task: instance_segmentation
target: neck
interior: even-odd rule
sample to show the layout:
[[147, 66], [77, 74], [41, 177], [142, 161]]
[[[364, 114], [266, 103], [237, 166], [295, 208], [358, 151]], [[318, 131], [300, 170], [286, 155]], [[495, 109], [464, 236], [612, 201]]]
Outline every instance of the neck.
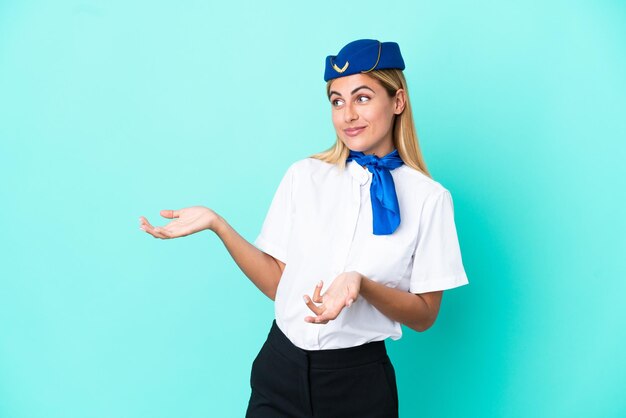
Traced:
[[367, 151], [361, 152], [365, 155], [371, 155], [375, 156], [379, 158], [382, 158], [396, 150], [396, 148], [392, 147], [391, 148], [386, 150], [380, 151], [381, 150], [371, 151]]

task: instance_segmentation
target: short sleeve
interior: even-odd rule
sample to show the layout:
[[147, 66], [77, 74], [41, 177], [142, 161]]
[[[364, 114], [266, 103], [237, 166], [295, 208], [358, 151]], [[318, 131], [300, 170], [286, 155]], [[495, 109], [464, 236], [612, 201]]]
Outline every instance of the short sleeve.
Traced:
[[291, 229], [293, 208], [292, 201], [293, 177], [294, 166], [292, 165], [287, 170], [277, 188], [262, 226], [260, 233], [254, 242], [254, 245], [263, 251], [286, 264], [287, 258], [290, 231]]
[[422, 210], [416, 248], [413, 257], [413, 263], [410, 281], [409, 291], [413, 293], [422, 293], [449, 289], [468, 284], [468, 280], [463, 266], [454, 218], [454, 212], [452, 198], [448, 190], [444, 189], [428, 197]]

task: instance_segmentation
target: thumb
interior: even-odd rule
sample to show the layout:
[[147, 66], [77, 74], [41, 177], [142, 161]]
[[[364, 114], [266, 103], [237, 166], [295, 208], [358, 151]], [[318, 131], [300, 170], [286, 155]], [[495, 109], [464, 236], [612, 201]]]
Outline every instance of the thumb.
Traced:
[[178, 210], [161, 210], [160, 213], [160, 215], [166, 218], [178, 218], [179, 216], [180, 215]]

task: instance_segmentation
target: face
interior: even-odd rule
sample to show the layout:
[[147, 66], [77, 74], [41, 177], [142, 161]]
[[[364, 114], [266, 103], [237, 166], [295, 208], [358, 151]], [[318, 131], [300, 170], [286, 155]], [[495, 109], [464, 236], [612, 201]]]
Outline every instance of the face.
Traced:
[[351, 150], [383, 157], [394, 150], [392, 129], [395, 115], [402, 113], [405, 105], [405, 93], [403, 89], [398, 90], [394, 96], [390, 97], [384, 87], [376, 79], [364, 74], [355, 74], [350, 76], [340, 77], [332, 82], [329, 91], [329, 99], [331, 104], [333, 125], [340, 140]]

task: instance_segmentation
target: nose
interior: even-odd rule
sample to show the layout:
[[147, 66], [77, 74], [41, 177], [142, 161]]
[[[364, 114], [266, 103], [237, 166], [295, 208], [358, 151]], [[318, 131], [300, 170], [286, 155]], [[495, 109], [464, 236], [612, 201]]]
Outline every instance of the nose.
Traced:
[[353, 103], [347, 102], [344, 108], [344, 118], [345, 122], [351, 122], [355, 120], [359, 117], [355, 107]]

